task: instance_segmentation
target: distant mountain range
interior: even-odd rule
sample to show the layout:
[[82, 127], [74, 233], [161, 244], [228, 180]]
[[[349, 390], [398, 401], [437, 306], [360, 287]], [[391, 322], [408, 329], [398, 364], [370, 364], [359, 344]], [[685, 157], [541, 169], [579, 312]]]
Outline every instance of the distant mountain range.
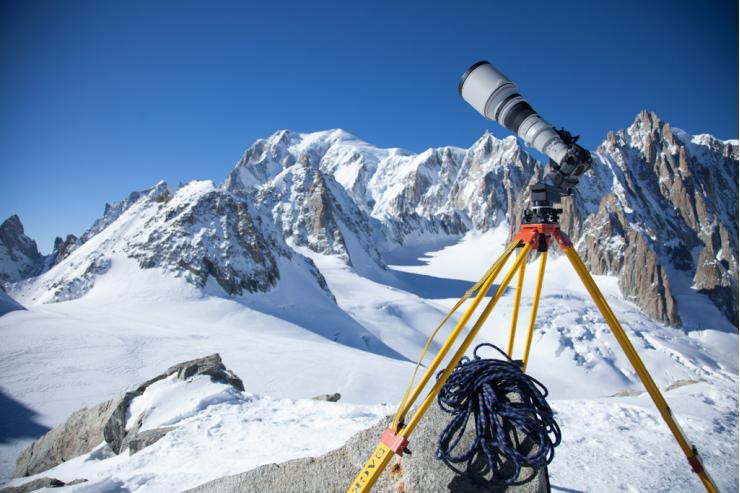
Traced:
[[[83, 235], [56, 239], [53, 253], [44, 257], [24, 232], [20, 219], [14, 215], [0, 225], [0, 278], [10, 295], [22, 301], [57, 302], [82, 297], [109, 267], [111, 254], [122, 253], [136, 260], [142, 269], [158, 268], [204, 288], [211, 282], [228, 295], [270, 291], [281, 281], [281, 265], [289, 263], [311, 281], [317, 293], [331, 301], [333, 297], [319, 269], [298, 251], [302, 248], [339, 257], [359, 274], [370, 278], [385, 275], [385, 255], [402, 246], [430, 244], [474, 231], [507, 226], [514, 233], [528, 201], [527, 186], [542, 175], [543, 168], [514, 137], [498, 139], [486, 133], [468, 149], [442, 147], [415, 154], [399, 149], [379, 149], [339, 129], [305, 134], [282, 130], [251, 145], [220, 186], [198, 180], [174, 189], [162, 182], [105, 207], [104, 214]], [[700, 329], [718, 318], [738, 326], [738, 141], [722, 141], [706, 134], [692, 136], [660, 120], [654, 113], [642, 111], [629, 128], [610, 133], [594, 153], [594, 166], [579, 186], [575, 199], [565, 199], [562, 223], [592, 273], [617, 276], [622, 293], [653, 319], [675, 326]], [[703, 296], [711, 300], [716, 313], [698, 313], [694, 308]]]

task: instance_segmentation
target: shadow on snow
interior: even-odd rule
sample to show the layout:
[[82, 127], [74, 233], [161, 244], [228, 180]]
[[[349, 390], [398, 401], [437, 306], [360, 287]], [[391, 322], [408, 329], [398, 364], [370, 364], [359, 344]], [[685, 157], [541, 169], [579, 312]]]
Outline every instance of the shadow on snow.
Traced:
[[16, 439], [27, 438], [38, 438], [51, 429], [37, 421], [39, 414], [6, 394], [1, 388], [0, 391], [0, 444], [8, 443]]

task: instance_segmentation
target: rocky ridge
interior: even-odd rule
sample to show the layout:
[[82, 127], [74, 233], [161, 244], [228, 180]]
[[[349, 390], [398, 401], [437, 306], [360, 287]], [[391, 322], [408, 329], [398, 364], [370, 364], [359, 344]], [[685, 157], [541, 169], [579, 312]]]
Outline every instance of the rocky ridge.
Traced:
[[53, 429], [27, 447], [17, 458], [14, 478], [35, 475], [73, 458], [90, 452], [101, 444], [105, 444], [103, 453], [118, 454], [130, 448], [133, 453], [157, 441], [174, 428], [161, 428], [139, 432], [144, 414], [136, 418], [133, 426], [127, 427], [127, 419], [133, 399], [143, 395], [153, 383], [170, 377], [184, 382], [197, 376], [208, 376], [213, 381], [230, 385], [238, 391], [244, 392], [244, 385], [240, 378], [224, 366], [218, 353], [206, 357], [174, 365], [161, 374], [139, 385], [133, 390], [92, 407], [78, 410], [69, 417], [66, 422]]
[[26, 235], [22, 224], [18, 215], [12, 215], [0, 224], [0, 283], [16, 282], [37, 275], [43, 271], [45, 264], [45, 258], [38, 250], [36, 242]]
[[[220, 188], [193, 182], [173, 192], [163, 183], [106, 206], [104, 215], [82, 236], [58, 239], [50, 258], [40, 257], [18, 230], [19, 220], [11, 221], [9, 245], [24, 253], [10, 280], [33, 276], [59, 263], [66, 266], [39, 277], [52, 293], [45, 301], [57, 301], [82, 296], [109, 267], [109, 256], [99, 245], [111, 243], [110, 228], [121, 230], [120, 219], [140, 218], [136, 228], [125, 229], [125, 242], [115, 247], [138, 261], [141, 267], [166, 269], [200, 287], [213, 278], [228, 295], [271, 290], [280, 278], [279, 259], [299, 260], [328, 294], [323, 278], [310, 261], [295, 253], [291, 246], [340, 257], [362, 275], [384, 267], [383, 253], [399, 247], [461, 235], [470, 230], [483, 231], [505, 225], [514, 233], [528, 200], [527, 187], [542, 175], [543, 167], [512, 137], [498, 139], [487, 132], [468, 149], [442, 147], [415, 154], [399, 149], [379, 149], [341, 130], [301, 134], [284, 130], [256, 142], [245, 153]], [[642, 111], [628, 128], [610, 133], [594, 154], [594, 168], [584, 177], [575, 197], [564, 199], [562, 223], [592, 273], [618, 276], [621, 291], [653, 318], [670, 325], [694, 328], [702, 324], [687, 308], [697, 296], [707, 296], [724, 318], [737, 327], [738, 285], [738, 142], [724, 142], [707, 135], [691, 136], [661, 120], [653, 113]]]
[[[459, 493], [507, 492], [512, 493], [543, 493], [549, 491], [546, 470], [523, 467], [517, 479], [520, 484], [510, 485], [489, 483], [490, 473], [483, 459], [476, 459], [470, 467], [465, 464], [449, 464], [436, 458], [435, 453], [440, 430], [448, 424], [450, 416], [433, 404], [413, 433], [412, 453], [394, 457], [384, 473], [380, 476], [372, 491], [383, 493], [424, 493], [432, 491], [451, 491]], [[345, 445], [322, 456], [297, 459], [277, 464], [267, 464], [245, 472], [217, 479], [191, 489], [186, 493], [229, 493], [267, 491], [279, 491], [285, 493], [332, 491], [344, 491], [376, 447], [378, 437], [382, 435], [389, 421], [384, 419], [372, 427], [362, 431], [350, 438]], [[466, 449], [475, 437], [474, 424], [467, 425], [461, 437], [460, 449]], [[521, 443], [520, 453], [527, 455], [534, 445], [524, 433], [519, 432]], [[506, 473], [513, 474], [509, 464], [503, 463], [502, 467]]]
[[663, 121], [653, 113], [642, 111], [628, 129], [611, 133], [596, 151], [593, 171], [585, 178], [576, 198], [577, 214], [574, 218], [578, 248], [593, 274], [618, 274], [620, 288], [627, 297], [633, 299], [653, 318], [675, 325], [682, 322], [672, 287], [686, 276], [699, 293], [707, 295], [731, 323], [738, 325], [738, 148], [737, 143], [724, 142], [707, 135], [691, 136]]
[[67, 255], [50, 270], [35, 278], [13, 284], [13, 290], [19, 297], [39, 302], [55, 302], [79, 298], [93, 288], [96, 278], [110, 270], [114, 256], [122, 254], [135, 260], [142, 269], [159, 268], [203, 288], [211, 278], [226, 294], [235, 295], [252, 292], [264, 292], [273, 288], [280, 278], [279, 261], [283, 259], [306, 271], [326, 297], [333, 299], [322, 276], [310, 260], [298, 254], [288, 247], [280, 234], [265, 225], [265, 218], [246, 200], [207, 182], [192, 182], [173, 192], [163, 182], [137, 195], [135, 200], [106, 207], [106, 213]]
[[[285, 236], [320, 253], [340, 255], [351, 265], [352, 253], [347, 250], [346, 232], [326, 217], [325, 210], [340, 210], [354, 222], [370, 226], [352, 229], [358, 244], [371, 259], [388, 249], [445, 236], [458, 236], [470, 230], [484, 231], [506, 223], [514, 233], [528, 200], [527, 187], [542, 175], [542, 167], [511, 137], [499, 140], [487, 133], [468, 149], [449, 147], [430, 149], [418, 155], [395, 149], [378, 149], [340, 130], [304, 134], [282, 131], [258, 141], [246, 152], [224, 184], [235, 193], [256, 193], [263, 197], [279, 195], [281, 200], [261, 201], [283, 225]], [[737, 233], [738, 143], [724, 142], [707, 135], [691, 136], [661, 121], [655, 114], [643, 110], [628, 129], [610, 133], [594, 154], [594, 167], [583, 179], [575, 198], [564, 198], [563, 228], [569, 232], [591, 272], [618, 276], [621, 291], [655, 319], [674, 326], [696, 327], [696, 320], [681, 320], [681, 303], [674, 292], [677, 285], [683, 299], [697, 293], [708, 296], [727, 320], [737, 326]], [[345, 193], [321, 192], [321, 201], [284, 193], [286, 178], [295, 174], [341, 185]], [[321, 215], [316, 207], [290, 208], [292, 214], [287, 222], [284, 204], [304, 204], [320, 204]], [[347, 197], [357, 206], [348, 214]]]

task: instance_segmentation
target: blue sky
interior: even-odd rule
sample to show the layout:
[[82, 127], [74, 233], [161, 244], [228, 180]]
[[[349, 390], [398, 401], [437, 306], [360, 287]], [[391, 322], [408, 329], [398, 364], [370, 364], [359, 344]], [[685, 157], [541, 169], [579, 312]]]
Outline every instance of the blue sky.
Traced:
[[653, 110], [663, 119], [691, 133], [709, 132], [723, 139], [738, 138], [738, 5], [736, 1], [508, 2], [321, 2], [131, 1], [2, 1], [0, 8], [0, 220], [18, 212], [28, 232], [47, 253], [56, 235], [81, 234], [103, 210], [104, 204], [165, 179], [172, 184], [193, 179], [211, 179], [220, 183], [247, 146], [283, 127], [303, 132], [340, 127], [376, 145], [417, 150], [443, 145], [469, 146], [488, 128], [501, 137], [507, 133], [474, 112], [457, 96], [457, 79], [472, 62], [487, 58], [513, 79], [538, 112], [553, 123], [581, 135], [586, 147], [595, 148], [609, 131], [628, 126], [641, 108]]

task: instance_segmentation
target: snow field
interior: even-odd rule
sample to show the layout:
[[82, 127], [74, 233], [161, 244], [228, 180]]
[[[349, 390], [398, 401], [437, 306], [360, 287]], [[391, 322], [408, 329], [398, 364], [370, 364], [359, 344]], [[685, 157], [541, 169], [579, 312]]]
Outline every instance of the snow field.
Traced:
[[[390, 267], [392, 278], [372, 280], [360, 276], [335, 258], [308, 253], [322, 272], [342, 312], [354, 322], [342, 326], [340, 315], [328, 311], [326, 318], [287, 283], [281, 293], [226, 299], [207, 289], [205, 293], [155, 269], [142, 271], [132, 262], [118, 257], [86, 296], [78, 300], [48, 305], [30, 304], [28, 312], [13, 312], [0, 318], [0, 379], [4, 393], [42, 414], [38, 419], [49, 427], [61, 422], [75, 409], [105, 400], [181, 361], [219, 352], [226, 366], [242, 378], [249, 393], [240, 393], [209, 382], [191, 381], [187, 393], [179, 392], [180, 383], [164, 381], [133, 403], [132, 420], [138, 411], [149, 409], [144, 427], [176, 424], [179, 428], [134, 456], [107, 457], [101, 449], [44, 473], [65, 480], [87, 477], [92, 483], [64, 489], [68, 491], [114, 491], [159, 492], [176, 491], [223, 475], [237, 473], [265, 463], [325, 453], [390, 412], [400, 398], [425, 339], [464, 290], [483, 273], [505, 246], [504, 229], [483, 234], [469, 234], [463, 240]], [[550, 470], [554, 491], [701, 491], [698, 482], [607, 327], [565, 258], [550, 257], [528, 371], [551, 390], [551, 402], [564, 433]], [[614, 279], [598, 276], [597, 281], [661, 390], [675, 386], [664, 395], [690, 440], [697, 445], [721, 491], [735, 491], [738, 481], [737, 334], [711, 329], [687, 332], [656, 324], [620, 296]], [[322, 324], [335, 328], [360, 326], [398, 355], [391, 358], [334, 342]], [[478, 337], [478, 341], [506, 347], [514, 292], [509, 288]], [[536, 266], [528, 266], [515, 352], [523, 351]], [[26, 439], [0, 445], [0, 465], [6, 478], [18, 451], [30, 441]], [[344, 395], [339, 404], [300, 400], [329, 391]], [[435, 351], [449, 330], [436, 339]]]

